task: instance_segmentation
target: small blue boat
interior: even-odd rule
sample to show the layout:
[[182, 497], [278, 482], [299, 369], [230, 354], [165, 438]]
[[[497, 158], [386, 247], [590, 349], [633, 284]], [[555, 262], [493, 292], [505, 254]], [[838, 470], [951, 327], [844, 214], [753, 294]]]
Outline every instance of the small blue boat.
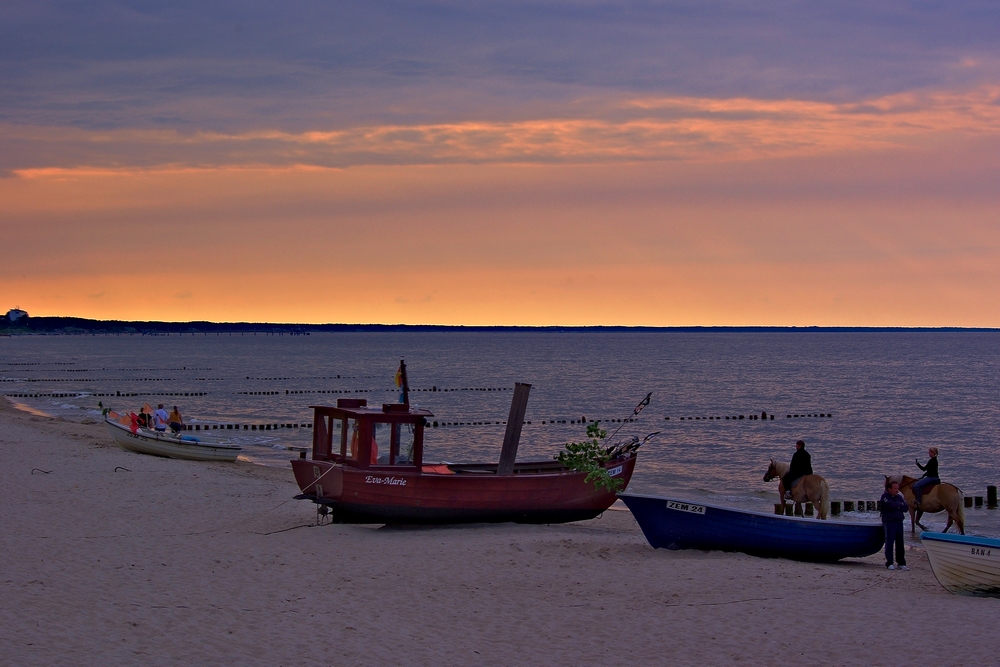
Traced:
[[809, 562], [832, 562], [849, 557], [865, 557], [878, 552], [884, 544], [884, 530], [882, 524], [838, 521], [782, 516], [656, 496], [622, 493], [620, 497], [634, 515], [647, 540], [654, 548], [735, 551], [763, 557], [777, 557]]

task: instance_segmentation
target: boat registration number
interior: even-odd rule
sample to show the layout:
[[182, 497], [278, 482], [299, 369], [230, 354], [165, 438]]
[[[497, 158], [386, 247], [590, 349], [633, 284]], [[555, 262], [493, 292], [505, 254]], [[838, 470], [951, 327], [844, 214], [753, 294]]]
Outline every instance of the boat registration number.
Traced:
[[976, 556], [980, 556], [991, 557], [991, 549], [988, 549], [980, 547], [971, 547], [971, 554]]
[[623, 466], [618, 466], [608, 470], [609, 476], [613, 477], [621, 474], [623, 470]]
[[686, 512], [704, 515], [706, 510], [705, 506], [701, 506], [692, 504], [673, 501], [667, 501], [667, 508], [670, 509]]

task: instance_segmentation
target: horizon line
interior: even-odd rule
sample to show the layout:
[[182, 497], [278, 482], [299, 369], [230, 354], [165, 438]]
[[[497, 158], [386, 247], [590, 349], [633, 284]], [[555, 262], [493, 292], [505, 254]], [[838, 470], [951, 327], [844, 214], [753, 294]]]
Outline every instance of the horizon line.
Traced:
[[[51, 331], [57, 329], [80, 329], [92, 331], [108, 328], [123, 329], [141, 328], [178, 333], [181, 327], [196, 329], [201, 328], [224, 331], [278, 329], [306, 332], [369, 331], [475, 331], [614, 332], [673, 332], [677, 333], [718, 332], [872, 332], [991, 332], [1000, 331], [999, 327], [847, 325], [834, 326], [814, 325], [677, 325], [667, 326], [645, 325], [609, 325], [605, 324], [585, 325], [506, 325], [502, 324], [482, 325], [449, 324], [325, 323], [265, 322], [217, 322], [206, 320], [178, 321], [157, 321], [102, 320], [67, 316], [29, 316], [23, 327], [27, 331]], [[19, 330], [23, 325], [15, 325]]]

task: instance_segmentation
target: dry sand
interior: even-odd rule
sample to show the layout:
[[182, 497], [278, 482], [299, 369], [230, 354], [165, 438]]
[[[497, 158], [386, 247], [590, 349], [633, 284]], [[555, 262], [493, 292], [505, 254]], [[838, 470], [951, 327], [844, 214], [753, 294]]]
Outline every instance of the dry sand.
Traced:
[[652, 550], [627, 512], [611, 511], [592, 521], [552, 526], [496, 525], [410, 529], [316, 524], [313, 504], [289, 499], [297, 492], [290, 472], [247, 464], [211, 464], [160, 459], [118, 450], [100, 427], [22, 414], [0, 400], [0, 665], [150, 665], [173, 664], [317, 665], [710, 664], [997, 664], [998, 650], [991, 640], [1000, 619], [1000, 599], [972, 599], [949, 595], [935, 581], [922, 550], [908, 552], [912, 572], [887, 572], [880, 557], [832, 565], [813, 565], [734, 554]]

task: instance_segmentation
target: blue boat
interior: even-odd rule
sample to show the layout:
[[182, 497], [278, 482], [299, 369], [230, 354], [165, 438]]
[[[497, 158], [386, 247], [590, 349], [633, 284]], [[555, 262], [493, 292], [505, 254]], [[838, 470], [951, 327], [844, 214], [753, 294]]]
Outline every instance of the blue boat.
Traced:
[[878, 552], [884, 544], [884, 532], [882, 524], [851, 522], [782, 516], [656, 496], [624, 493], [618, 495], [632, 512], [649, 543], [655, 548], [735, 551], [763, 557], [777, 557], [809, 562], [832, 562], [849, 557], [865, 557]]

